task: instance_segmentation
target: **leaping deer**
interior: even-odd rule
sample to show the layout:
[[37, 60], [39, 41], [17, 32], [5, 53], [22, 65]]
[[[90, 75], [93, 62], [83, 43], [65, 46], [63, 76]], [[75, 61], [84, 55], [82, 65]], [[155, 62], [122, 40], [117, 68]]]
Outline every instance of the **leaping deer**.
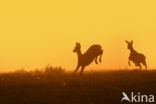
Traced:
[[82, 73], [83, 72], [85, 67], [90, 64], [91, 64], [92, 61], [95, 60], [95, 63], [98, 64], [97, 60], [98, 56], [100, 56], [99, 60], [101, 63], [101, 59], [102, 57], [103, 51], [100, 45], [92, 45], [83, 55], [81, 52], [81, 47], [80, 43], [76, 43], [76, 47], [74, 48], [73, 52], [76, 52], [78, 56], [78, 64], [74, 72], [75, 74], [79, 68], [80, 67], [82, 67], [80, 73], [81, 75]]
[[133, 42], [131, 39], [131, 42], [130, 42], [126, 40], [125, 40], [128, 45], [128, 49], [130, 50], [130, 54], [128, 62], [129, 66], [131, 66], [130, 62], [131, 60], [134, 64], [135, 63], [136, 68], [138, 66], [140, 67], [140, 71], [142, 69], [141, 64], [142, 63], [146, 68], [147, 70], [146, 58], [143, 54], [139, 53], [138, 52], [134, 50], [133, 46]]

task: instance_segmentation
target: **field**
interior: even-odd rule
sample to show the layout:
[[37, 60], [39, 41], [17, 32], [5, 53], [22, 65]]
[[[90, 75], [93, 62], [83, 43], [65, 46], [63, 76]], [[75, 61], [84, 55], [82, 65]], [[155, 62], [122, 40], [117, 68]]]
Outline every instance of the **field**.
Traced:
[[139, 92], [143, 94], [151, 94], [156, 95], [156, 71], [153, 70], [149, 71], [126, 70], [111, 71], [89, 72], [88, 73], [84, 72], [82, 75], [69, 73], [60, 68], [57, 68], [47, 67], [43, 70], [41, 70], [29, 71], [29, 72], [22, 70], [17, 71], [8, 73], [4, 73], [0, 74], [0, 104], [119, 104], [121, 103], [122, 93], [123, 91], [127, 93], [128, 94], [131, 92], [137, 93]]

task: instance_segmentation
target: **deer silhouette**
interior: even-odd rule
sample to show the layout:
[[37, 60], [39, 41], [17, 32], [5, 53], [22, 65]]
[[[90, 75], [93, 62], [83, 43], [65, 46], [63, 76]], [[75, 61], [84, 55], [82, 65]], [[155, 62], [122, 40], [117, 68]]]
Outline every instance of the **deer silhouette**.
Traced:
[[135, 64], [136, 68], [137, 66], [140, 67], [140, 71], [142, 69], [141, 62], [145, 67], [147, 70], [146, 58], [143, 54], [139, 53], [138, 52], [134, 50], [133, 46], [133, 42], [131, 39], [131, 42], [130, 42], [126, 40], [125, 40], [128, 46], [127, 48], [130, 50], [130, 54], [128, 62], [129, 66], [131, 66], [130, 60], [131, 61]]
[[75, 74], [79, 68], [80, 67], [82, 67], [80, 73], [81, 75], [82, 73], [83, 72], [85, 67], [90, 64], [91, 64], [92, 61], [95, 60], [95, 63], [98, 64], [97, 60], [98, 56], [100, 56], [99, 61], [99, 62], [103, 61], [101, 60], [103, 52], [103, 51], [100, 45], [92, 45], [83, 55], [81, 51], [81, 47], [80, 43], [76, 43], [76, 47], [74, 48], [73, 52], [76, 52], [78, 57], [78, 64], [74, 72]]

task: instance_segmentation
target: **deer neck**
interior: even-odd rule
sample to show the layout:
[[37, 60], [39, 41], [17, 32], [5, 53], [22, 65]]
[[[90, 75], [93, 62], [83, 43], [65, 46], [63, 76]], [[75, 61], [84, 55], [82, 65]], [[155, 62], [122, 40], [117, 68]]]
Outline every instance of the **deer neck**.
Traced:
[[133, 47], [131, 48], [130, 49], [131, 54], [132, 53], [136, 52], [135, 51]]
[[81, 49], [80, 49], [77, 51], [78, 59], [82, 56]]

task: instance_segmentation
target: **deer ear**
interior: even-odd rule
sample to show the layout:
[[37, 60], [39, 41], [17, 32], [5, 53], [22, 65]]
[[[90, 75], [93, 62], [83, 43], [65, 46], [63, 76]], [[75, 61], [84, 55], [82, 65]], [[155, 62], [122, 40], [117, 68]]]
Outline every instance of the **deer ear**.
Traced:
[[76, 45], [80, 45], [80, 43], [78, 42], [76, 42]]
[[129, 44], [129, 43], [126, 39], [125, 42]]
[[133, 44], [133, 40], [131, 40], [131, 44]]
[[79, 43], [80, 48], [81, 46], [81, 44]]

